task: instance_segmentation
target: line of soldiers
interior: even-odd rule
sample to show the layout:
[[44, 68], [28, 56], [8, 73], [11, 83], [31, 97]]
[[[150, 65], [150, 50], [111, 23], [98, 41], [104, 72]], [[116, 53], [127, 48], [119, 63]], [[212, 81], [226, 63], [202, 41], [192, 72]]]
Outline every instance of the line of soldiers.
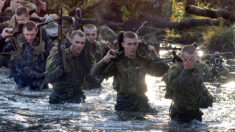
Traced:
[[[172, 104], [170, 108], [170, 115], [171, 119], [181, 122], [190, 122], [195, 119], [201, 121], [203, 113], [199, 109], [212, 106], [213, 98], [203, 83], [213, 77], [212, 68], [200, 61], [195, 47], [190, 45], [184, 47], [181, 52], [180, 59], [175, 61], [175, 65], [170, 68], [167, 63], [160, 61], [154, 63], [149, 55], [150, 52], [157, 60], [159, 57], [155, 47], [147, 44], [140, 43], [137, 34], [130, 31], [120, 32], [117, 36], [112, 30], [106, 26], [101, 27], [99, 33], [104, 34], [98, 37], [98, 30], [95, 25], [87, 24], [83, 26], [83, 31], [79, 30], [72, 31], [69, 38], [63, 42], [65, 49], [61, 52], [56, 40], [49, 36], [44, 27], [39, 27], [37, 23], [29, 20], [29, 9], [21, 4], [15, 10], [11, 20], [1, 23], [0, 26], [3, 30], [0, 36], [1, 66], [7, 66], [10, 70], [10, 77], [13, 78], [17, 85], [17, 89], [21, 90], [28, 88], [31, 90], [40, 90], [48, 88], [48, 83], [53, 84], [53, 90], [48, 101], [52, 104], [71, 103], [81, 103], [85, 102], [85, 97], [83, 89], [88, 89], [99, 88], [103, 79], [114, 76], [113, 87], [117, 92], [117, 96], [115, 108], [116, 111], [143, 112], [156, 112], [148, 103], [148, 97], [145, 95], [147, 88], [145, 81], [145, 75], [149, 74], [153, 76], [163, 76], [163, 80], [166, 84], [166, 98], [172, 100]], [[220, 75], [226, 75], [228, 71], [227, 67], [221, 67], [215, 71]], [[15, 29], [19, 28], [20, 22], [24, 22], [22, 29], [22, 33], [18, 33]], [[98, 40], [103, 37], [110, 41], [108, 43]], [[24, 0], [12, 0], [10, 4]], [[101, 80], [95, 77], [102, 75]], [[58, 19], [58, 16], [54, 15], [54, 19]], [[61, 55], [64, 61], [61, 61]]]

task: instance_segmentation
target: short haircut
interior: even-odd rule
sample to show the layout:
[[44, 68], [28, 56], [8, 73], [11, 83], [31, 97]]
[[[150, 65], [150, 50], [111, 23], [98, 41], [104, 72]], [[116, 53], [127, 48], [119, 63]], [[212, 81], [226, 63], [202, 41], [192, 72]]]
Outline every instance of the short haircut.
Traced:
[[84, 31], [83, 33], [81, 30], [76, 30], [72, 32], [70, 36], [71, 40], [72, 39], [77, 35], [80, 37], [85, 37]]
[[196, 47], [192, 45], [187, 45], [183, 47], [181, 51], [182, 54], [186, 53], [185, 52], [192, 55], [193, 54], [195, 53], [196, 49]]
[[123, 40], [127, 38], [134, 39], [134, 38], [138, 38], [137, 34], [131, 31], [126, 31], [128, 32], [124, 32], [123, 36]]
[[28, 16], [29, 14], [29, 12], [27, 8], [23, 6], [21, 6], [17, 8], [15, 12], [16, 15], [19, 16], [23, 15]]
[[29, 21], [25, 23], [23, 27], [23, 30], [26, 29], [30, 31], [39, 29], [37, 28], [37, 24], [36, 23], [32, 21]]
[[83, 26], [83, 30], [86, 29], [95, 29], [96, 30], [97, 29], [95, 25], [93, 24], [86, 24]]

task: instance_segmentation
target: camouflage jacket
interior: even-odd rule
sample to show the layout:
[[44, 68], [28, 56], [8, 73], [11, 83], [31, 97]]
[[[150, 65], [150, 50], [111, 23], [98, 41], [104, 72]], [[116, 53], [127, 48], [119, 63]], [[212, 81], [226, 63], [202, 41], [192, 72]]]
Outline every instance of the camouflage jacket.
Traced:
[[[115, 60], [114, 59], [114, 63], [110, 69], [106, 72], [104, 76], [105, 78], [109, 77], [114, 76], [114, 87], [119, 95], [124, 95], [124, 96], [128, 95], [145, 96], [147, 89], [145, 81], [145, 75], [148, 74], [155, 76], [161, 76], [165, 73], [167, 72], [168, 68], [169, 68], [167, 64], [163, 63], [152, 63], [145, 58], [139, 56], [135, 59], [134, 60], [130, 59], [123, 55], [122, 55]], [[92, 68], [91, 73], [94, 77], [95, 76], [101, 73], [107, 65], [107, 63], [105, 63], [103, 59], [99, 62]]]
[[10, 51], [11, 53], [11, 61], [14, 65], [11, 66], [11, 70], [15, 71], [14, 79], [16, 83], [20, 83], [23, 85], [32, 85], [37, 88], [40, 88], [41, 84], [44, 79], [44, 73], [46, 64], [46, 60], [49, 55], [50, 50], [52, 46], [53, 45], [51, 40], [47, 38], [43, 38], [40, 42], [41, 37], [39, 33], [32, 43], [28, 43], [23, 35], [22, 34], [17, 36], [17, 38], [13, 38], [14, 42], [15, 40], [15, 45], [11, 43], [6, 43], [3, 49], [4, 51], [5, 52]]
[[[11, 16], [14, 16], [15, 12], [9, 7], [7, 7], [0, 15], [1, 16], [3, 16], [3, 18], [0, 18], [0, 22], [4, 22], [9, 20], [13, 17]], [[39, 11], [36, 5], [35, 4], [28, 1], [27, 0], [24, 4], [23, 2], [23, 6], [24, 6], [30, 11], [34, 10], [37, 15], [39, 13]]]
[[[212, 81], [210, 80], [214, 77], [213, 74], [212, 69], [209, 68], [205, 63], [199, 62], [196, 64], [194, 68], [190, 70], [184, 69], [183, 64], [182, 62], [177, 62], [173, 67], [168, 70], [167, 74], [164, 75], [163, 80], [165, 81], [166, 85], [166, 93], [165, 97], [173, 100], [174, 104], [180, 106], [186, 107], [202, 108], [206, 108], [210, 106], [212, 106], [213, 100], [213, 98], [204, 84], [205, 81]], [[224, 70], [227, 70], [223, 68], [218, 70], [222, 73], [225, 73]]]
[[91, 54], [95, 57], [90, 57], [90, 59], [96, 59], [92, 61], [96, 62], [99, 62], [104, 56], [108, 51], [109, 50], [107, 46], [106, 44], [105, 46], [105, 44], [98, 41], [93, 44], [87, 40], [86, 40], [85, 44], [84, 51], [86, 55], [91, 55]]
[[3, 29], [6, 28], [17, 28], [18, 27], [18, 23], [16, 21], [14, 15], [11, 19], [2, 23], [0, 23], [0, 33], [2, 33]]
[[9, 7], [5, 9], [0, 15], [1, 19], [0, 17], [0, 23], [10, 20], [14, 14], [14, 13]]
[[83, 83], [86, 73], [89, 72], [87, 66], [87, 60], [84, 53], [80, 54], [82, 55], [76, 56], [73, 55], [68, 47], [65, 51], [65, 56], [68, 68], [68, 71], [66, 72], [62, 70], [61, 59], [59, 58], [58, 49], [57, 47], [53, 47], [47, 61], [46, 70], [45, 75], [46, 73], [46, 78], [47, 82], [52, 83], [53, 87], [53, 93], [57, 96], [62, 96], [59, 98], [67, 98], [68, 96], [72, 96], [78, 94], [82, 92], [82, 88], [81, 87]]

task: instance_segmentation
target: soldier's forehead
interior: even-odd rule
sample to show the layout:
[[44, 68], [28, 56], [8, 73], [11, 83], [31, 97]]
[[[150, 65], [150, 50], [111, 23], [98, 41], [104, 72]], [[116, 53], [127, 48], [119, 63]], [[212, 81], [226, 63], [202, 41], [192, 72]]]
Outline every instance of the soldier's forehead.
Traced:
[[89, 29], [88, 28], [84, 28], [84, 32], [97, 32], [97, 29], [93, 28]]
[[72, 38], [76, 41], [81, 40], [85, 40], [85, 37], [81, 37], [78, 35], [76, 35]]

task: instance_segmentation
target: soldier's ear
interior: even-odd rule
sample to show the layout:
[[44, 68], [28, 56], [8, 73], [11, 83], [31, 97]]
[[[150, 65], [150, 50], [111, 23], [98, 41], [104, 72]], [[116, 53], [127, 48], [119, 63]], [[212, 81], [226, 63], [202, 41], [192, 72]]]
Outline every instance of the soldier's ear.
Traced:
[[179, 56], [181, 60], [184, 60], [184, 58], [182, 54]]
[[39, 29], [38, 31], [38, 27], [36, 30], [36, 33], [38, 33]]

